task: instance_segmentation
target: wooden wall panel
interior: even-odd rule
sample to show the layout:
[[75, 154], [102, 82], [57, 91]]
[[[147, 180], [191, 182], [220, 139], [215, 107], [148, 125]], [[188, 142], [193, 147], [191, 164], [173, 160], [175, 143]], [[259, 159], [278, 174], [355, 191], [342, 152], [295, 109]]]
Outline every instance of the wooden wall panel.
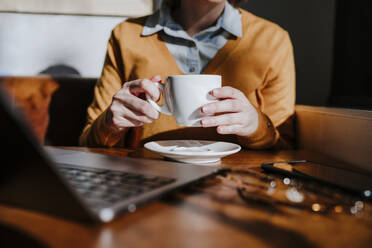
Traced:
[[319, 107], [305, 106], [296, 106], [297, 128], [297, 135], [300, 148], [316, 151], [333, 157], [344, 162], [354, 165], [360, 168], [366, 169], [372, 172], [372, 111], [368, 111], [347, 109]]

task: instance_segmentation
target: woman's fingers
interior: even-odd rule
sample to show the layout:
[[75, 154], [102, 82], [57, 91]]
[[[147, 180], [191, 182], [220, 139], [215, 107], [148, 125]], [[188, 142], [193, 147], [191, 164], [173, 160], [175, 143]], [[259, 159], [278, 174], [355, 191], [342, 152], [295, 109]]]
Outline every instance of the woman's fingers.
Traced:
[[235, 99], [228, 99], [211, 103], [210, 103], [202, 107], [202, 112], [206, 114], [210, 114], [212, 115], [217, 113], [232, 112], [239, 112], [243, 111], [245, 106], [241, 100]]
[[144, 94], [148, 94], [153, 100], [158, 100], [160, 96], [160, 92], [158, 88], [154, 83], [157, 82], [161, 82], [161, 76], [155, 76], [150, 79], [152, 80], [144, 79], [140, 79], [124, 83], [123, 87], [113, 96], [112, 102], [108, 110], [110, 118], [108, 120], [114, 128], [120, 131], [121, 130], [126, 127], [140, 126], [146, 123], [152, 123], [155, 119], [159, 118], [159, 112], [154, 109], [148, 102], [144, 100]]
[[122, 111], [124, 116], [128, 116], [130, 118], [141, 121], [147, 123], [151, 123], [147, 120], [152, 120], [151, 122], [159, 117], [159, 114], [148, 102], [130, 94], [127, 94], [123, 97], [119, 97], [115, 96], [114, 99], [119, 102], [118, 106], [124, 109]]
[[225, 86], [225, 87], [215, 89], [211, 91], [211, 95], [218, 99], [241, 99], [241, 100], [246, 98], [244, 94], [239, 90], [235, 88], [229, 86]]
[[228, 112], [241, 112], [245, 110], [247, 104], [247, 100], [244, 94], [240, 90], [227, 86], [215, 89], [211, 91], [211, 95], [218, 99], [223, 99], [216, 102], [210, 103], [202, 107], [202, 112], [208, 114], [212, 114]]
[[245, 127], [242, 125], [226, 125], [224, 126], [218, 126], [217, 129], [217, 133], [222, 134], [235, 134], [240, 135], [241, 130]]
[[201, 120], [201, 125], [204, 127], [209, 127], [225, 125], [231, 125], [240, 124], [238, 125], [244, 124], [244, 120], [245, 121], [241, 114], [237, 113], [233, 113], [231, 114], [227, 114], [216, 116], [207, 117]]
[[161, 80], [161, 76], [159, 75], [155, 75], [157, 76], [153, 76], [150, 80], [153, 82], [159, 82], [160, 84]]
[[211, 91], [211, 95], [220, 100], [218, 101], [204, 105], [201, 110], [204, 113], [210, 115], [221, 114], [216, 116], [209, 116], [202, 119], [200, 123], [204, 127], [217, 127], [217, 132], [221, 134], [234, 134], [242, 136], [246, 136], [252, 133], [257, 129], [258, 123], [258, 113], [256, 110], [246, 97], [240, 90], [227, 86], [226, 87], [218, 88]]
[[132, 127], [141, 126], [145, 123], [135, 120], [133, 120], [129, 118], [125, 118], [117, 115], [118, 116], [113, 117], [112, 122], [112, 126], [119, 131], [120, 131], [128, 127]]
[[110, 110], [112, 114], [111, 123], [113, 127], [119, 131], [124, 128], [127, 127], [141, 126], [145, 123], [152, 123], [153, 119], [146, 116], [140, 113], [136, 113], [135, 111], [129, 109], [123, 104], [116, 101], [110, 106]]
[[[153, 83], [158, 81], [151, 81], [147, 79], [140, 79], [138, 80], [132, 81], [127, 83], [124, 86], [128, 89], [131, 94], [137, 97], [142, 93], [148, 94], [154, 101], [158, 100], [160, 96], [160, 93], [158, 87]], [[155, 77], [152, 79], [157, 80], [159, 78]]]

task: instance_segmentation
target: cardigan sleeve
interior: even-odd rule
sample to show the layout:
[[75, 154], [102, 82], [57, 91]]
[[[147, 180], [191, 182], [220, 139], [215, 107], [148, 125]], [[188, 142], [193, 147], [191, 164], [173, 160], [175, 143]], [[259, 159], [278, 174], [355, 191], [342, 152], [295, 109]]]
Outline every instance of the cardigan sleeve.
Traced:
[[87, 110], [87, 122], [83, 130], [78, 143], [82, 146], [99, 147], [111, 147], [116, 145], [125, 136], [125, 131], [119, 133], [111, 129], [107, 124], [107, 109], [111, 104], [113, 95], [122, 87], [124, 75], [123, 64], [120, 55], [120, 48], [113, 32], [107, 46], [107, 51], [101, 76], [96, 83], [94, 90], [94, 98]]
[[256, 90], [256, 94], [259, 102], [257, 109], [259, 116], [259, 122], [257, 130], [247, 137], [238, 137], [239, 142], [245, 147], [254, 149], [269, 148], [285, 148], [292, 147], [294, 138], [293, 122], [293, 118], [295, 103], [295, 69], [293, 52], [293, 48], [288, 33], [284, 32], [284, 36], [274, 54], [273, 54], [263, 86]]

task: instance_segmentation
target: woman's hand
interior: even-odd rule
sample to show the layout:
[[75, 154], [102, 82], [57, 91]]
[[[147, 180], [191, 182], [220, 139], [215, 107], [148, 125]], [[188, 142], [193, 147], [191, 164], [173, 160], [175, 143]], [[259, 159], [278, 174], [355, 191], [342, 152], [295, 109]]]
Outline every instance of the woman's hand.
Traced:
[[228, 86], [220, 88], [214, 89], [210, 94], [221, 101], [219, 101], [207, 104], [202, 107], [202, 112], [211, 115], [223, 113], [223, 114], [215, 116], [209, 116], [202, 119], [200, 124], [204, 127], [213, 127], [217, 126], [217, 132], [220, 134], [235, 134], [241, 136], [247, 136], [253, 133], [258, 128], [258, 115], [257, 111], [246, 97], [240, 90]]
[[159, 118], [159, 114], [145, 99], [145, 94], [148, 94], [155, 101], [159, 100], [160, 93], [158, 88], [152, 82], [161, 82], [161, 76], [156, 76], [150, 79], [140, 79], [124, 83], [122, 88], [113, 96], [112, 102], [108, 109], [106, 123], [118, 132], [122, 131], [129, 127], [141, 126], [145, 123], [152, 123], [154, 120]]

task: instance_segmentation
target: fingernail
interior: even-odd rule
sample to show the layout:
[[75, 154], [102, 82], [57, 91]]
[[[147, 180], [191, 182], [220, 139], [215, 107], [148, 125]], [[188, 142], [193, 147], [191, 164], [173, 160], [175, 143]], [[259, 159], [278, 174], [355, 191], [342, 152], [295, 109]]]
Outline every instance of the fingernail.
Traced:
[[220, 133], [222, 133], [226, 132], [226, 128], [225, 127], [221, 127], [221, 126], [217, 128], [217, 132]]
[[207, 106], [203, 106], [202, 109], [203, 114], [204, 113], [209, 113], [207, 112], [211, 109]]
[[152, 83], [153, 82], [161, 82], [161, 76], [159, 75], [157, 75], [151, 78]]
[[152, 96], [154, 97], [151, 97], [155, 100], [153, 101], [158, 101], [160, 97], [160, 92], [159, 91], [156, 93], [159, 93]]
[[209, 123], [210, 122], [206, 119], [201, 120], [202, 123], [200, 124], [204, 125], [208, 125]]

